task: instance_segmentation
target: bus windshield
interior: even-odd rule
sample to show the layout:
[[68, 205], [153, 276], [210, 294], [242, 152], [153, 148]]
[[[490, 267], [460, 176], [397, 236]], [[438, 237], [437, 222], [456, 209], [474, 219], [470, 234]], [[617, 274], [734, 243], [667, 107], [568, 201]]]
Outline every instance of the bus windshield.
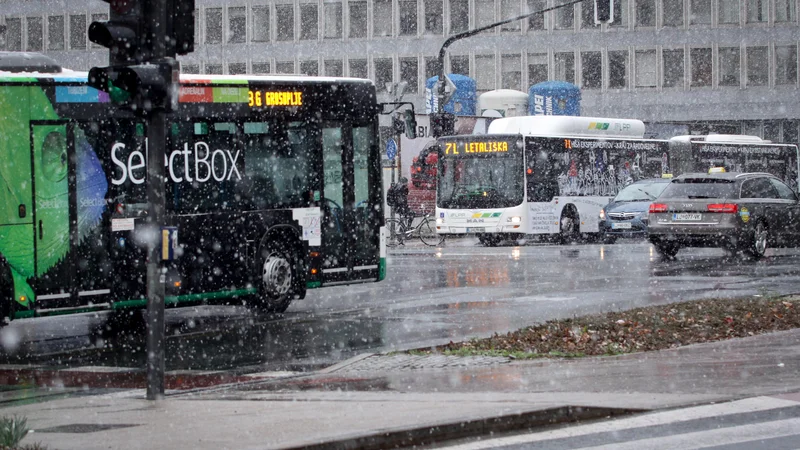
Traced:
[[523, 201], [523, 171], [521, 155], [513, 153], [509, 155], [467, 158], [445, 158], [440, 171], [438, 195], [438, 206], [444, 208], [500, 208], [520, 205]]

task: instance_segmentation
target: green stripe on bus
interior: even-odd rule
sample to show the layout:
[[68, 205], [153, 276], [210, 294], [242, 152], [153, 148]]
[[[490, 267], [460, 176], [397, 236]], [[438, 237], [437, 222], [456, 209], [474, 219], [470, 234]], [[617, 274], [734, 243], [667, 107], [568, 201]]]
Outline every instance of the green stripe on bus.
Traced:
[[311, 289], [318, 288], [322, 286], [322, 282], [320, 281], [310, 281], [306, 283], [306, 285], [307, 289]]
[[380, 281], [384, 280], [386, 276], [387, 268], [386, 258], [382, 257], [379, 262], [378, 281]]
[[237, 87], [213, 87], [213, 103], [249, 103], [248, 90], [246, 87], [241, 88]]

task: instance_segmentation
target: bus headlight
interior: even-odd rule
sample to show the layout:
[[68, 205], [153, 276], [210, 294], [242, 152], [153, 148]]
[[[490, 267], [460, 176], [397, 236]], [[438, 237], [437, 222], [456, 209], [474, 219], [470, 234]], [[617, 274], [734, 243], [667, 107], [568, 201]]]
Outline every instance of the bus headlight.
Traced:
[[521, 221], [521, 217], [519, 216], [512, 216], [514, 217], [509, 217], [507, 220], [512, 223], [520, 223]]
[[441, 217], [436, 219], [436, 224], [439, 225], [443, 224], [445, 222], [443, 217], [442, 219]]

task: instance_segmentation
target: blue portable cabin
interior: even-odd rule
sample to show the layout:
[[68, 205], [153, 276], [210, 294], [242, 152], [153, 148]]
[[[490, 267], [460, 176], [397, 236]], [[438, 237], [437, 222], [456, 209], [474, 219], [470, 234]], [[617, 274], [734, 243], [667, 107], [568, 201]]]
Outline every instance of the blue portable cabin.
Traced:
[[[477, 85], [475, 80], [467, 76], [458, 74], [449, 74], [448, 76], [452, 81], [456, 87], [456, 91], [451, 99], [444, 107], [445, 112], [452, 113], [459, 116], [472, 116], [476, 115], [477, 98]], [[437, 106], [436, 87], [439, 76], [430, 77], [426, 82], [426, 114], [437, 112]]]
[[580, 105], [581, 97], [580, 88], [574, 84], [562, 81], [545, 81], [532, 86], [529, 90], [529, 98], [528, 111], [529, 115], [555, 115], [580, 116]]

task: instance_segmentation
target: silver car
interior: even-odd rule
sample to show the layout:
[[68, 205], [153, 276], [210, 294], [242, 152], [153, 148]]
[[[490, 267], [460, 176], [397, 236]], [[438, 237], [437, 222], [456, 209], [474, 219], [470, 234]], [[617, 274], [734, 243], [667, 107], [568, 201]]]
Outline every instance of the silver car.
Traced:
[[762, 257], [769, 246], [796, 246], [800, 237], [800, 208], [797, 195], [788, 185], [773, 175], [766, 173], [699, 173], [682, 175], [672, 180], [659, 197], [649, 207], [648, 239], [663, 256], [672, 257], [683, 247], [721, 247], [732, 253], [746, 253], [756, 258]]

